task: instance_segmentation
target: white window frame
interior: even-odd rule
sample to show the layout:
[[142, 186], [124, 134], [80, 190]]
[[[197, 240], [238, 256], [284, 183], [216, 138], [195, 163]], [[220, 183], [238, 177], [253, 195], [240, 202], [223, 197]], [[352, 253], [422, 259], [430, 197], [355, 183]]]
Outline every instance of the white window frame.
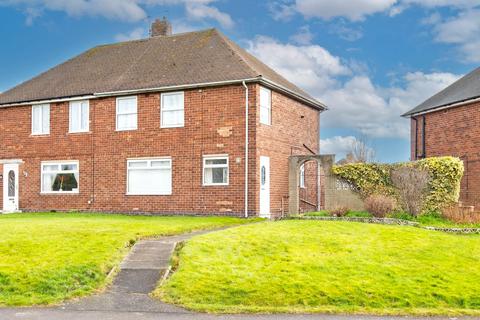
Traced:
[[304, 163], [300, 166], [299, 177], [299, 182], [300, 188], [306, 188], [305, 183], [305, 163]]
[[[150, 158], [135, 158], [127, 159], [126, 170], [126, 195], [137, 196], [152, 196], [173, 195], [173, 163], [171, 157], [156, 157]], [[169, 161], [170, 166], [171, 178], [171, 189], [169, 193], [135, 193], [129, 191], [129, 172], [130, 168], [128, 164], [136, 162], [147, 162], [147, 167], [143, 168], [134, 168], [134, 170], [151, 170], [156, 168], [151, 166], [151, 161]]]
[[[185, 123], [185, 99], [184, 92], [182, 91], [178, 91], [176, 92], [172, 92], [162, 93], [161, 96], [160, 127], [161, 128], [169, 128], [184, 127]], [[180, 93], [182, 97], [182, 107], [177, 109], [164, 110], [164, 97], [167, 96], [175, 95], [179, 95]], [[164, 124], [164, 112], [169, 112], [172, 111], [183, 111], [183, 120], [181, 124]]]
[[[126, 96], [124, 97], [117, 97], [116, 100], [116, 131], [129, 131], [136, 130], [138, 129], [138, 97], [136, 96]], [[119, 114], [120, 115], [134, 115], [132, 114], [137, 114], [137, 120], [135, 124], [135, 127], [129, 128], [119, 128], [118, 123]], [[135, 99], [136, 111], [137, 112], [119, 113], [119, 101], [124, 100], [128, 100], [131, 99]]]
[[[41, 194], [71, 194], [75, 195], [80, 193], [80, 168], [79, 161], [77, 160], [71, 160], [59, 161], [56, 160], [52, 161], [42, 161], [40, 171], [41, 179], [40, 184], [41, 182], [40, 188]], [[44, 191], [43, 188], [44, 173], [58, 173], [58, 172], [65, 173], [73, 173], [78, 172], [77, 190], [73, 191]], [[61, 168], [61, 165], [71, 165], [69, 164], [73, 164], [77, 165], [77, 170], [53, 171], [48, 171], [44, 172], [43, 168], [45, 164], [46, 165], [57, 165]]]
[[[31, 121], [31, 125], [32, 129], [31, 128], [32, 135], [49, 135], [50, 133], [50, 124], [51, 112], [50, 104], [35, 104], [37, 105], [32, 105]], [[40, 132], [34, 132], [34, 112], [35, 108], [42, 108], [41, 116], [42, 118], [41, 123], [42, 123]], [[43, 132], [44, 123], [43, 114], [43, 108], [48, 108], [48, 130], [45, 132]]]
[[[272, 91], [269, 89], [264, 87], [260, 87], [260, 123], [266, 125], [271, 125], [272, 123]], [[262, 91], [267, 92], [269, 97], [268, 101], [268, 105], [262, 105], [266, 102], [262, 100]], [[262, 110], [266, 110], [267, 113], [268, 111], [268, 122], [263, 122], [262, 119]]]
[[[202, 185], [205, 186], [228, 186], [229, 184], [229, 176], [230, 172], [229, 165], [229, 156], [226, 154], [222, 154], [220, 155], [204, 155], [203, 158], [202, 163], [203, 161], [202, 170]], [[224, 168], [226, 167], [227, 169], [227, 176], [226, 183], [206, 183], [205, 180], [205, 169], [210, 168]], [[226, 164], [207, 165], [205, 160], [220, 160], [218, 159], [225, 160], [226, 158]]]
[[[70, 101], [69, 106], [69, 133], [84, 133], [89, 132], [90, 118], [90, 114], [89, 110], [90, 110], [89, 100], [79, 100], [77, 101]], [[74, 104], [79, 104], [80, 106], [80, 119], [76, 120], [80, 122], [81, 125], [82, 123], [82, 112], [81, 107], [82, 109], [82, 103], [86, 103], [87, 105], [87, 111], [86, 115], [87, 119], [87, 127], [85, 128], [81, 128], [80, 130], [74, 131], [72, 128], [73, 121], [72, 116], [72, 109]]]

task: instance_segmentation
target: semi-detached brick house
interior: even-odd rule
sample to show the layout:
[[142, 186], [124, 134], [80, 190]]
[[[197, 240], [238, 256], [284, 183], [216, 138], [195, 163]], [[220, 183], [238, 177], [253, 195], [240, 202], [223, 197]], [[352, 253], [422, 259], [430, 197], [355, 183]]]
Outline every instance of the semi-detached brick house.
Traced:
[[[148, 39], [98, 46], [0, 95], [0, 190], [0, 199], [4, 212], [19, 211], [75, 210], [99, 212], [139, 212], [163, 214], [208, 214], [277, 216], [288, 209], [288, 157], [293, 154], [319, 153], [319, 118], [325, 106], [285, 79], [214, 29], [170, 35], [167, 22], [157, 20], [152, 27], [152, 36]], [[305, 168], [305, 187], [315, 191], [303, 193], [312, 197], [303, 202], [319, 206], [317, 170], [315, 165]]]
[[465, 171], [461, 186], [460, 200], [463, 205], [480, 206], [480, 83], [480, 67], [403, 115], [411, 118], [411, 160], [437, 156], [455, 156], [463, 159]]

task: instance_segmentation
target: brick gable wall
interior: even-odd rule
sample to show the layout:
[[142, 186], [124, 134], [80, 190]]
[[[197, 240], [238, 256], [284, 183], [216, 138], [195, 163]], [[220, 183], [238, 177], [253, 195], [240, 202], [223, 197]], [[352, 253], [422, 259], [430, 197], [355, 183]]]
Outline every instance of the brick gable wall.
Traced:
[[[480, 127], [476, 124], [480, 123], [480, 103], [476, 103], [467, 105], [433, 112], [425, 114], [425, 149], [427, 157], [442, 156], [456, 156], [463, 160], [465, 168], [465, 173], [461, 185], [461, 195], [460, 199], [464, 205], [471, 205], [480, 206]], [[411, 119], [411, 159], [415, 159], [415, 139], [417, 139], [417, 153], [420, 157], [422, 153], [422, 125], [423, 117], [418, 115], [418, 131], [416, 138], [415, 136], [415, 121]]]
[[[257, 122], [258, 126], [256, 138], [257, 142], [257, 163], [261, 155], [270, 157], [271, 183], [271, 212], [275, 217], [288, 212], [288, 159], [290, 155], [308, 155], [312, 153], [302, 145], [305, 145], [317, 154], [319, 150], [319, 111], [313, 109], [277, 92], [272, 92], [272, 126], [261, 124], [257, 113]], [[301, 198], [317, 204], [317, 168], [316, 163], [310, 161], [305, 164], [306, 189], [299, 191]], [[316, 209], [302, 202], [300, 209], [304, 211], [311, 211]], [[256, 207], [259, 211], [259, 201]], [[260, 173], [258, 168], [257, 179]], [[259, 101], [259, 95], [256, 100]]]

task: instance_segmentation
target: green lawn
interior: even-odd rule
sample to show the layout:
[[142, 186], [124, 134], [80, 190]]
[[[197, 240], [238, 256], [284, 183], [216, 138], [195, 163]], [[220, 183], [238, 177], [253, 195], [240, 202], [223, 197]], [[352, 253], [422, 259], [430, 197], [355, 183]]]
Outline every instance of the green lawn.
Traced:
[[409, 227], [376, 225], [344, 222], [316, 221], [281, 221], [250, 225], [197, 237], [188, 242], [179, 253], [180, 262], [177, 270], [167, 282], [153, 294], [158, 298], [196, 310], [225, 313], [250, 312], [322, 312], [388, 314], [463, 314], [480, 315], [480, 235], [455, 235]]
[[250, 221], [225, 217], [157, 217], [87, 214], [50, 214], [24, 214], [0, 215], [0, 305], [26, 305], [56, 303], [71, 297], [87, 294], [105, 285], [108, 272], [119, 263], [128, 251], [131, 244], [139, 238], [183, 233], [195, 230], [212, 228], [248, 222]]

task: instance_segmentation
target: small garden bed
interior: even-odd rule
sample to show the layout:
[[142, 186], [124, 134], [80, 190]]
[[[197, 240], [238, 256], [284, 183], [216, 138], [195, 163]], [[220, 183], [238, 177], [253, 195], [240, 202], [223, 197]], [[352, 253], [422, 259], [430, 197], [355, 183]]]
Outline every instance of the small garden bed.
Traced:
[[386, 224], [405, 225], [421, 227], [430, 230], [458, 233], [480, 233], [480, 223], [456, 223], [438, 214], [432, 214], [422, 215], [415, 217], [406, 213], [395, 213], [387, 214], [385, 218], [379, 217], [375, 217], [371, 213], [364, 211], [349, 211], [339, 216], [333, 214], [326, 210], [315, 212], [309, 212], [288, 217], [290, 219], [319, 220], [331, 220], [346, 221], [370, 223]]

